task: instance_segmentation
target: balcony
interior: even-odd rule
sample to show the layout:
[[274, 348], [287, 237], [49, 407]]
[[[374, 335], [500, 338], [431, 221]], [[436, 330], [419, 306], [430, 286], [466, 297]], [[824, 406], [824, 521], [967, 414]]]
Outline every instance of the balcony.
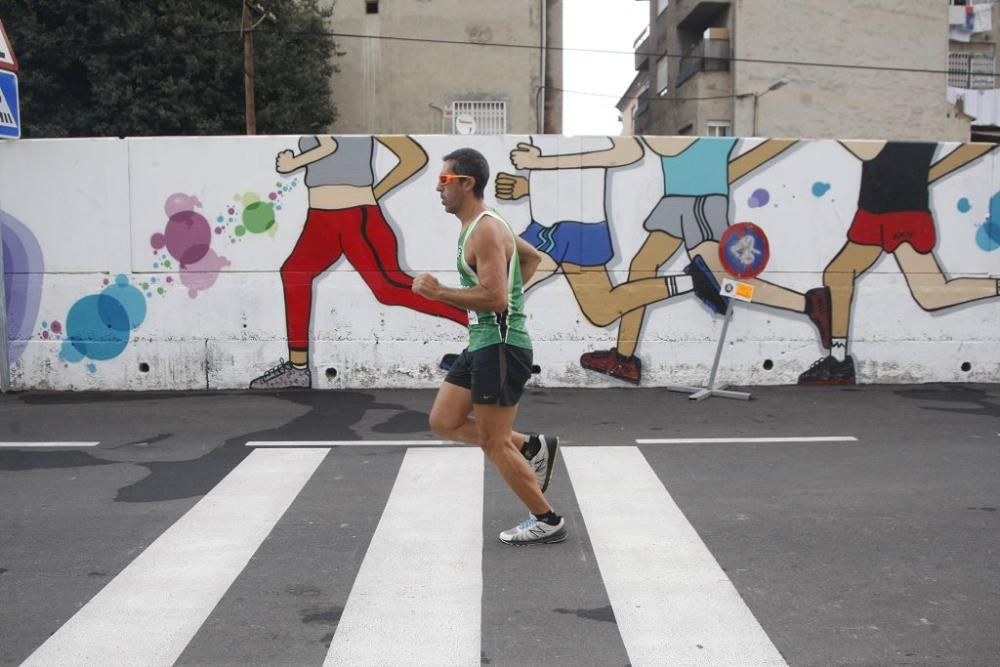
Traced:
[[694, 46], [681, 58], [675, 87], [679, 87], [686, 81], [700, 72], [717, 71], [730, 71], [729, 61], [730, 45], [729, 39], [706, 38]]
[[634, 41], [633, 46], [635, 53], [635, 71], [644, 71], [648, 69], [649, 65], [650, 35], [648, 24]]
[[[678, 30], [689, 30], [699, 32], [710, 25], [725, 12], [729, 9], [730, 1], [698, 1], [692, 3], [690, 9], [677, 24]], [[683, 2], [678, 8], [682, 13], [686, 7]]]

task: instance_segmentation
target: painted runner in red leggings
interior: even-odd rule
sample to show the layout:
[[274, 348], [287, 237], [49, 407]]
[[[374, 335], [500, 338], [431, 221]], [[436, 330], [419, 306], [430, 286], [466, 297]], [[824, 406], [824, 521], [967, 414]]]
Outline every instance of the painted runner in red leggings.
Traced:
[[[467, 326], [467, 315], [463, 310], [414, 294], [410, 288], [414, 280], [399, 267], [397, 238], [378, 205], [379, 199], [421, 170], [427, 163], [427, 155], [416, 142], [405, 136], [353, 136], [349, 137], [307, 136], [299, 140], [299, 154], [287, 149], [276, 157], [276, 171], [286, 174], [305, 168], [305, 183], [309, 190], [309, 209], [303, 229], [293, 250], [281, 268], [285, 307], [289, 360], [280, 362], [250, 383], [250, 389], [308, 388], [312, 385], [308, 359], [314, 281], [344, 256], [367, 284], [378, 301], [388, 306], [404, 306], [419, 312], [452, 320], [463, 327]], [[376, 141], [394, 154], [398, 163], [376, 183], [373, 163]]]

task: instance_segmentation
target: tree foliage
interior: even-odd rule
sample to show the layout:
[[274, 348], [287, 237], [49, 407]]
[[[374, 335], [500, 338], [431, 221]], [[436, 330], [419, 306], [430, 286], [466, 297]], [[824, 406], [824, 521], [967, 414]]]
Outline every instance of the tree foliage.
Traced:
[[[243, 65], [244, 41], [241, 32], [241, 1], [227, 0], [5, 0], [1, 16], [19, 61], [19, 94], [24, 137], [192, 135], [244, 134], [246, 128]], [[261, 22], [254, 31], [256, 124], [259, 134], [308, 134], [326, 131], [336, 118], [330, 87], [335, 45], [328, 24], [331, 9], [322, 9], [318, 0], [258, 0], [277, 20]]]

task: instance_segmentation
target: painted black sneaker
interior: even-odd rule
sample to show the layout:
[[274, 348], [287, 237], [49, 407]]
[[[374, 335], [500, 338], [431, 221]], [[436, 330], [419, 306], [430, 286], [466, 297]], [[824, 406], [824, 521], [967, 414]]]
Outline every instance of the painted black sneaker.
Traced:
[[728, 299], [720, 294], [720, 285], [700, 255], [695, 255], [689, 265], [683, 271], [692, 277], [694, 294], [702, 301], [704, 305], [716, 314], [724, 314], [728, 305]]
[[799, 376], [798, 384], [803, 385], [852, 385], [856, 384], [855, 368], [852, 356], [847, 355], [844, 361], [840, 361], [831, 355], [818, 360], [808, 369]]

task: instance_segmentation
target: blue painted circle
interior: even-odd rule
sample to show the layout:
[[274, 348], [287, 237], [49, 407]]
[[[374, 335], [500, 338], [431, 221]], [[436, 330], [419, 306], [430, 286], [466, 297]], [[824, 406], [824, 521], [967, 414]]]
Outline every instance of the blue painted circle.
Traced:
[[103, 294], [84, 296], [70, 308], [66, 320], [67, 337], [73, 347], [82, 355], [95, 360], [107, 360], [118, 356], [126, 347], [129, 337], [130, 326], [129, 317], [123, 305], [116, 298]]

